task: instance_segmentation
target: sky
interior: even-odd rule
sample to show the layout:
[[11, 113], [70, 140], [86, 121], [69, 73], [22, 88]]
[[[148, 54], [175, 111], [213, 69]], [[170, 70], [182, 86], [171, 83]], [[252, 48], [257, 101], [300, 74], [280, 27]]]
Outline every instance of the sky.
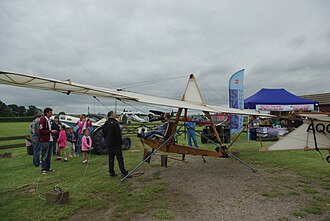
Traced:
[[[202, 93], [207, 103], [217, 105], [228, 105], [228, 82], [231, 75], [241, 69], [245, 69], [244, 84], [245, 99], [262, 88], [284, 88], [297, 95], [329, 92], [330, 72], [330, 1], [324, 0], [213, 0], [188, 1], [180, 0], [141, 0], [137, 1], [117, 0], [73, 0], [69, 1], [33, 0], [0, 0], [0, 70], [29, 74], [61, 80], [69, 79], [74, 82], [112, 88], [125, 88], [131, 91], [158, 96], [180, 99], [183, 93], [190, 73], [194, 73]], [[79, 113], [86, 113], [89, 109], [90, 113], [106, 112], [110, 109], [114, 109], [114, 100], [99, 99], [106, 107], [92, 97], [73, 95], [68, 96], [60, 93], [0, 85], [0, 100], [7, 104], [34, 105], [42, 109], [47, 106], [54, 107], [54, 112]], [[158, 109], [167, 111], [172, 109], [165, 107], [157, 107], [132, 103], [128, 105], [118, 102], [118, 110], [125, 108], [133, 111], [138, 110]]]

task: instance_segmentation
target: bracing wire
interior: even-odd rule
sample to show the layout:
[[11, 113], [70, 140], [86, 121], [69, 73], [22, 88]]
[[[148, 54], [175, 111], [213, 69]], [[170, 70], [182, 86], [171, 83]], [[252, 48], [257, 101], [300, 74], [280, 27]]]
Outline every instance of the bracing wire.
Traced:
[[[125, 89], [137, 87], [148, 85], [150, 85], [160, 83], [167, 81], [173, 80], [176, 79], [185, 78], [187, 77], [185, 74], [184, 76], [180, 76], [176, 77], [168, 78], [157, 79], [148, 81], [135, 82], [135, 83], [126, 84], [126, 86], [122, 87], [121, 88], [121, 89]], [[116, 86], [111, 86], [114, 87], [119, 87], [123, 85], [114, 85]]]
[[124, 101], [120, 99], [118, 100], [125, 104], [130, 106], [131, 107], [143, 113], [147, 113], [146, 112], [134, 106], [128, 102]]
[[221, 95], [218, 95], [220, 94], [216, 91], [218, 90], [216, 90], [211, 87], [207, 85], [201, 80], [200, 79], [198, 83], [204, 88], [208, 89], [208, 90], [215, 96], [213, 97], [218, 99]]
[[92, 97], [99, 102], [101, 104], [109, 111], [110, 111], [108, 107], [103, 103], [95, 96]]

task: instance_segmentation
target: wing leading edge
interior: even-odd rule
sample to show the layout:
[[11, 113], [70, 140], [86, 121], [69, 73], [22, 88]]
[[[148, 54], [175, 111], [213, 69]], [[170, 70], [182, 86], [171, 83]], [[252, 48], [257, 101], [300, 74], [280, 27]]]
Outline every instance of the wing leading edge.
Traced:
[[0, 71], [0, 84], [10, 85], [15, 86], [21, 87], [38, 89], [59, 92], [67, 94], [78, 94], [94, 96], [99, 97], [120, 99], [120, 100], [140, 102], [149, 104], [165, 106], [177, 108], [190, 109], [218, 113], [230, 114], [262, 116], [271, 117], [271, 115], [261, 114], [257, 112], [241, 110], [230, 108], [197, 103], [193, 102], [153, 96], [126, 91], [117, 91], [117, 90], [100, 87], [96, 87], [89, 85], [80, 84], [71, 82], [70, 80], [64, 81], [24, 74], [2, 71]]

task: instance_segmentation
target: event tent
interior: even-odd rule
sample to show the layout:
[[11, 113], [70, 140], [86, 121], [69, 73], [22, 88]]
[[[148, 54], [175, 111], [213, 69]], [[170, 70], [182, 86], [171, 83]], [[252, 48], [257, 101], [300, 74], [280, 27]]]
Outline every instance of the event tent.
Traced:
[[244, 108], [247, 109], [271, 110], [285, 111], [294, 110], [314, 110], [315, 105], [319, 105], [317, 101], [301, 98], [289, 92], [284, 89], [271, 89], [261, 88], [258, 92], [244, 100]]

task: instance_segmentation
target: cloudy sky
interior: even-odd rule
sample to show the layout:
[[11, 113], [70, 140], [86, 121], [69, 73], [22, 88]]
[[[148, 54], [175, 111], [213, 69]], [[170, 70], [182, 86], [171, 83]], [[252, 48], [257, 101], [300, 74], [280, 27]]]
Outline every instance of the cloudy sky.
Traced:
[[[151, 0], [126, 1], [90, 0], [55, 1], [45, 0], [0, 0], [0, 70], [18, 72], [62, 80], [70, 79], [75, 82], [113, 88], [123, 88], [142, 93], [180, 99], [190, 72], [195, 74], [207, 103], [224, 105], [228, 104], [228, 81], [231, 75], [238, 70], [245, 68], [245, 98], [251, 95], [261, 88], [285, 88], [296, 95], [329, 92], [330, 72], [330, 1], [324, 0], [291, 0], [236, 0], [219, 1]], [[106, 108], [92, 98], [74, 95], [67, 96], [58, 93], [0, 85], [0, 100], [8, 104], [35, 105], [41, 108], [48, 106], [54, 107], [56, 112], [63, 111], [70, 113], [86, 113], [88, 105], [91, 112], [107, 112]], [[114, 100], [99, 99], [109, 108], [113, 109]], [[141, 109], [154, 109], [157, 107], [137, 106]], [[127, 109], [135, 110], [128, 105]]]

